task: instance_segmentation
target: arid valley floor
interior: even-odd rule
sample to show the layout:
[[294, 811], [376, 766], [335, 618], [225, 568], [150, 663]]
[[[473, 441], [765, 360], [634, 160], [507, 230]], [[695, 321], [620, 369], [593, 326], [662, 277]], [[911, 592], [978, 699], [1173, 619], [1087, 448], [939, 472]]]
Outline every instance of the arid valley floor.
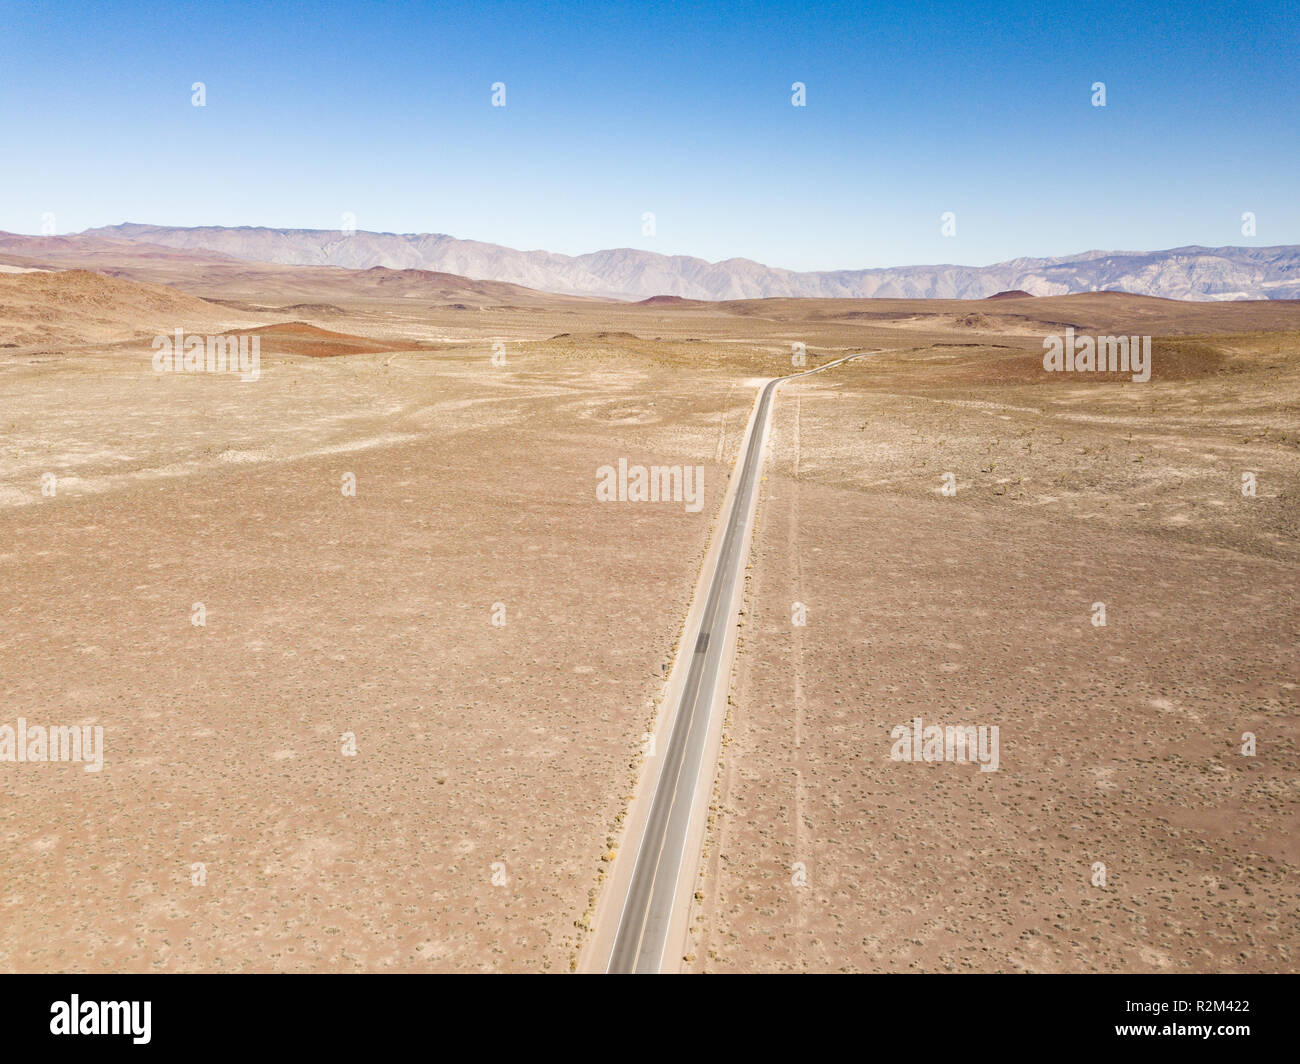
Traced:
[[[418, 271], [272, 266], [122, 242], [0, 236], [0, 724], [102, 725], [104, 768], [0, 762], [0, 971], [571, 971], [579, 966], [608, 869], [624, 858], [621, 826], [757, 387], [763, 380], [865, 349], [883, 353], [784, 385], [776, 401], [723, 746], [682, 969], [702, 971], [1296, 971], [1300, 935], [1300, 706], [1300, 302], [1185, 303], [1114, 293], [972, 301], [792, 300], [614, 303]], [[1153, 335], [1152, 380], [1043, 372], [1042, 337], [1064, 331]], [[999, 726], [1000, 768], [891, 760], [891, 729], [919, 717], [929, 724]], [[260, 375], [154, 372], [152, 339], [175, 331], [259, 335]], [[597, 469], [619, 462], [703, 467], [703, 506], [597, 502]]]

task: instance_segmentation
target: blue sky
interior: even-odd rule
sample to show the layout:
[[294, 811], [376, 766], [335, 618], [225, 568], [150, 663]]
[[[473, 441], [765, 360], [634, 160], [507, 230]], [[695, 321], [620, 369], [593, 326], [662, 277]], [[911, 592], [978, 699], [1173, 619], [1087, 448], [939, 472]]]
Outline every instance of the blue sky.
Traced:
[[[370, 231], [429, 232], [573, 254], [624, 245], [715, 260], [737, 256], [795, 269], [853, 268], [939, 262], [977, 263], [1085, 250], [1300, 243], [1299, 20], [1290, 4], [1120, 3], [958, 3], [840, 4], [398, 3], [370, 4], [0, 3], [0, 230], [37, 233], [48, 210], [59, 233], [121, 221], [336, 229], [345, 211]], [[791, 107], [791, 83], [807, 84], [807, 107]], [[206, 83], [207, 106], [191, 107], [192, 82]], [[1106, 82], [1107, 107], [1091, 106], [1093, 82]], [[506, 107], [491, 107], [491, 85], [506, 83]], [[956, 236], [941, 236], [942, 212], [956, 213]], [[1257, 236], [1242, 236], [1242, 212], [1256, 213]], [[643, 212], [655, 213], [655, 236], [642, 235]]]

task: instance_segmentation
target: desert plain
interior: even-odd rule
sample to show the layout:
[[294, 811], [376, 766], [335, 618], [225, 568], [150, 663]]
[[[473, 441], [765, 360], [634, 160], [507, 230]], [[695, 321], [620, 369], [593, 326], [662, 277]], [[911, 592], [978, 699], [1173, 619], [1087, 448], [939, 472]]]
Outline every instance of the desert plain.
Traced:
[[[0, 964], [2, 971], [566, 971], [578, 968], [604, 880], [629, 851], [621, 827], [758, 385], [860, 350], [880, 353], [783, 386], [774, 408], [727, 720], [682, 970], [704, 971], [1294, 971], [1300, 930], [1297, 675], [1300, 538], [1300, 303], [1187, 303], [1114, 293], [979, 300], [611, 300], [556, 295], [425, 271], [278, 266], [123, 241], [0, 238], [0, 722], [103, 727], [103, 766], [0, 762]], [[1151, 381], [1043, 372], [1042, 337], [1064, 331], [1152, 335]], [[999, 767], [893, 760], [891, 729], [914, 721], [999, 727]], [[599, 502], [598, 470], [619, 460], [703, 469], [703, 506]], [[156, 372], [154, 339], [184, 333], [259, 337], [258, 374]]]

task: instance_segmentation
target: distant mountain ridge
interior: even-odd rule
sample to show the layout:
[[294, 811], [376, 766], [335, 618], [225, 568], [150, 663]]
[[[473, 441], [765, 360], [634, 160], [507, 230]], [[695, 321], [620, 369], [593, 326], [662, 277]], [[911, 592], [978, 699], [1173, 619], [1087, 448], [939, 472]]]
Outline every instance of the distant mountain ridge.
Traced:
[[1195, 246], [1148, 252], [1091, 251], [1057, 258], [1021, 258], [984, 267], [929, 265], [853, 270], [795, 272], [737, 258], [716, 262], [626, 248], [569, 256], [543, 251], [524, 251], [445, 235], [214, 227], [182, 228], [129, 223], [84, 231], [86, 235], [115, 237], [181, 249], [214, 251], [240, 259], [294, 265], [433, 270], [478, 280], [499, 281], [545, 291], [636, 300], [656, 296], [717, 300], [775, 297], [980, 299], [1017, 288], [1036, 296], [1112, 290], [1181, 300], [1300, 299], [1300, 246], [1206, 248]]

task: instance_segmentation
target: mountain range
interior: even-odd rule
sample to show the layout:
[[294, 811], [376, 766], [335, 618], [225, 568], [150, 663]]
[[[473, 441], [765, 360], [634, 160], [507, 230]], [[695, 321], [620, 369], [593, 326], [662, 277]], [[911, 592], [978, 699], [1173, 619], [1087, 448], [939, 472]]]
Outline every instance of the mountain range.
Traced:
[[855, 270], [796, 272], [737, 258], [714, 262], [687, 256], [669, 256], [627, 247], [574, 256], [517, 249], [439, 234], [404, 234], [239, 227], [182, 228], [127, 223], [84, 231], [83, 236], [115, 238], [191, 251], [206, 250], [239, 259], [279, 264], [429, 270], [479, 280], [503, 282], [551, 292], [632, 300], [664, 295], [692, 299], [717, 300], [774, 297], [983, 299], [1006, 290], [1022, 290], [1036, 296], [1098, 291], [1118, 291], [1183, 300], [1300, 299], [1300, 246], [1206, 248], [1193, 246], [1150, 252], [1092, 251], [1056, 258], [1022, 258], [982, 267], [941, 264]]

